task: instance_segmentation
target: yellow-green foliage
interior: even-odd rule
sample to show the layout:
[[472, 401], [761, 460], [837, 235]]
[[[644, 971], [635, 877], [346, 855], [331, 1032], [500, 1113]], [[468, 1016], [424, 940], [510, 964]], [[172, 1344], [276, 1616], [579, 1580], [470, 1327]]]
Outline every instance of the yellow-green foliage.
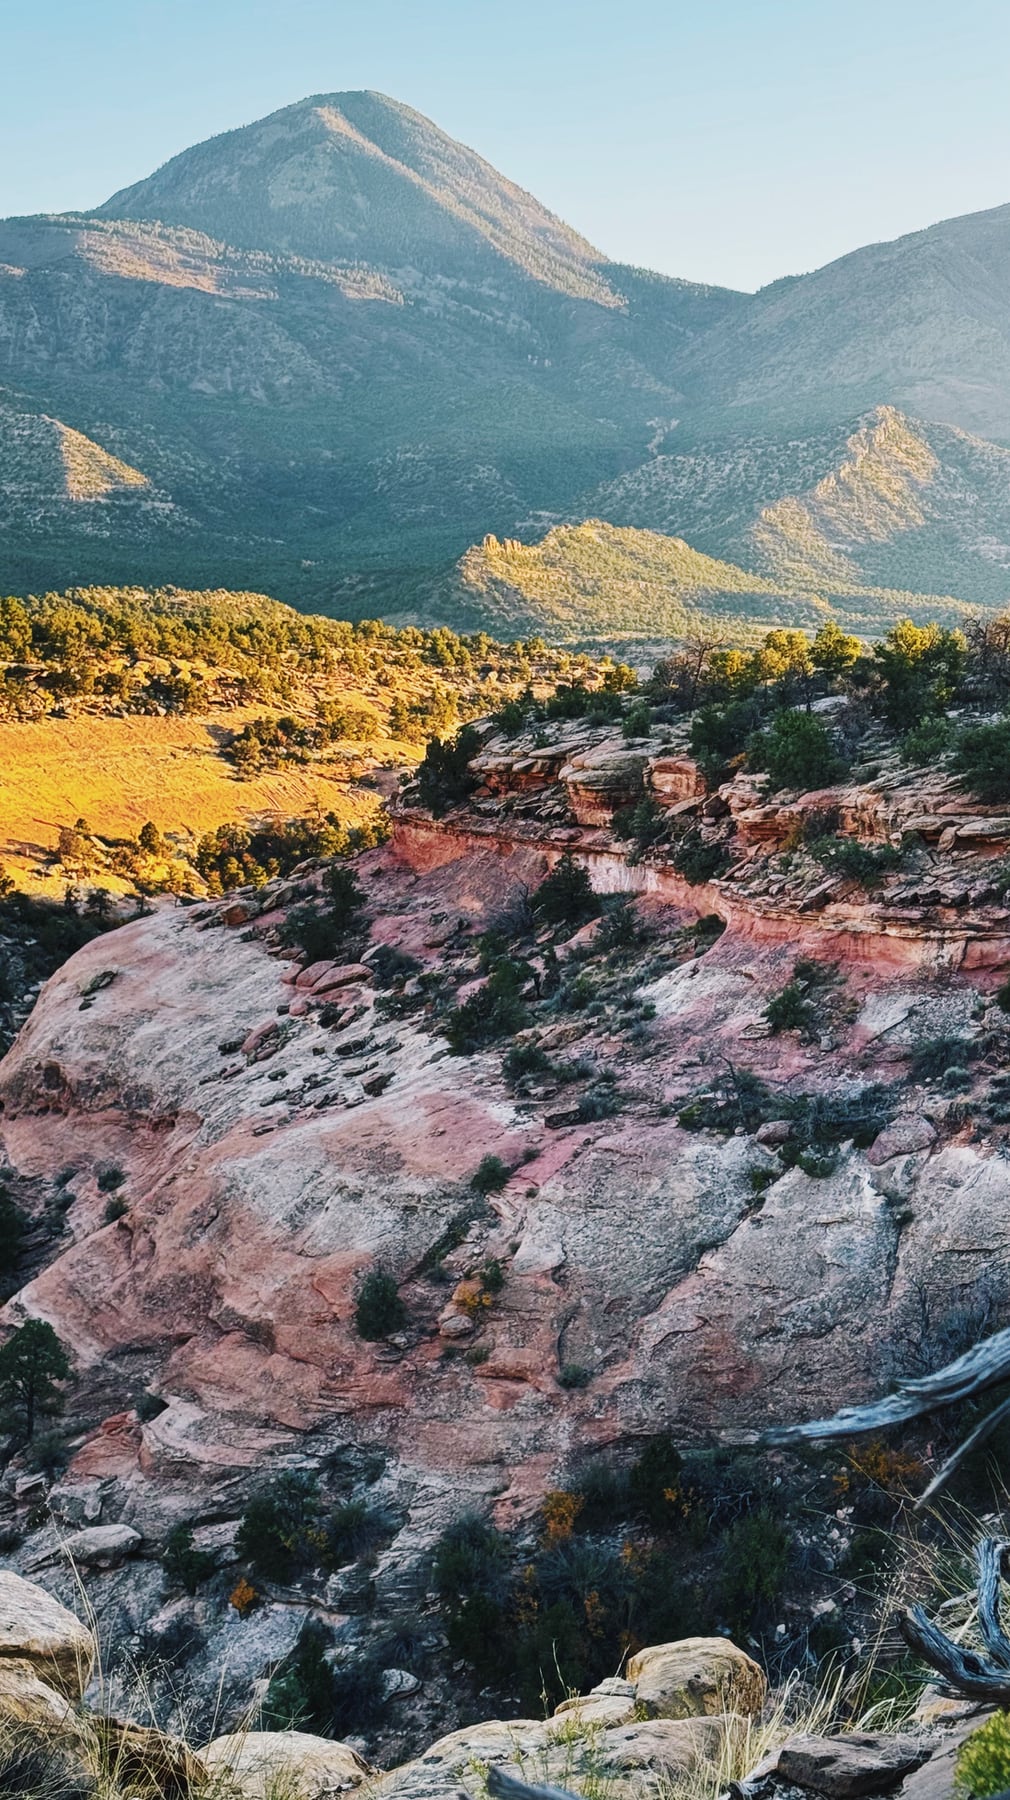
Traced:
[[960, 1793], [972, 1796], [974, 1800], [983, 1800], [1010, 1787], [1010, 1720], [1005, 1712], [998, 1712], [966, 1740], [958, 1754], [954, 1784]]
[[554, 528], [533, 545], [491, 536], [469, 550], [458, 565], [456, 594], [467, 616], [479, 616], [501, 634], [539, 627], [556, 640], [676, 637], [695, 632], [725, 632], [738, 641], [752, 641], [770, 625], [816, 631], [830, 617], [866, 636], [904, 615], [953, 621], [968, 610], [959, 600], [860, 585], [857, 570], [832, 552], [817, 525], [812, 510], [797, 500], [767, 510], [755, 535], [755, 547], [774, 571], [770, 577], [698, 552], [680, 537], [593, 520]]

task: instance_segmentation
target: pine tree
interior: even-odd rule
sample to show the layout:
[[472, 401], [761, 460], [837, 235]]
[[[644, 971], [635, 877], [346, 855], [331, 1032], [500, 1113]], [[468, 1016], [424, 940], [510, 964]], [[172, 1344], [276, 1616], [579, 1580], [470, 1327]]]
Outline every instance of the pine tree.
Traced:
[[52, 1326], [43, 1320], [31, 1319], [14, 1331], [0, 1349], [0, 1405], [11, 1420], [15, 1430], [25, 1443], [31, 1440], [40, 1418], [58, 1413], [64, 1403], [59, 1384], [68, 1380], [71, 1374], [71, 1359]]

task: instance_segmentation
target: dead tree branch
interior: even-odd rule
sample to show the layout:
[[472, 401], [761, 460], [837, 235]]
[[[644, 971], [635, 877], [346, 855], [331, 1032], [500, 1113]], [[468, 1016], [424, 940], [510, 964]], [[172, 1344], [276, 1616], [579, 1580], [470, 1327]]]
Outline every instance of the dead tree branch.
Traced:
[[940, 1674], [946, 1686], [961, 1696], [1006, 1708], [1010, 1706], [1010, 1641], [1001, 1622], [1001, 1580], [1004, 1561], [1009, 1547], [1005, 1540], [986, 1538], [976, 1545], [978, 1623], [988, 1655], [960, 1646], [930, 1621], [921, 1606], [910, 1607], [898, 1615], [897, 1625], [908, 1646]]
[[[829, 1418], [773, 1428], [760, 1435], [761, 1444], [778, 1447], [797, 1443], [863, 1435], [896, 1425], [968, 1399], [1010, 1379], [1010, 1327], [992, 1335], [949, 1364], [927, 1376], [900, 1380], [895, 1393], [862, 1406], [844, 1408]], [[941, 1469], [916, 1505], [922, 1505], [939, 1490], [967, 1454], [988, 1436], [1010, 1412], [1010, 1398], [988, 1415]]]

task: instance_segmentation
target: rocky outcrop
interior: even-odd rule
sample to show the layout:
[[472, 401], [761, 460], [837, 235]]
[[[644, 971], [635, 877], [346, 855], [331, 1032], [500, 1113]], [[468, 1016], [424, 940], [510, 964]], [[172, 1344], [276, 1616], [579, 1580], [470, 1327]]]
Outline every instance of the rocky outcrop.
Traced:
[[570, 1793], [590, 1782], [623, 1800], [625, 1796], [658, 1796], [709, 1760], [716, 1761], [722, 1739], [743, 1722], [720, 1718], [656, 1719], [616, 1725], [582, 1724], [578, 1710], [560, 1720], [489, 1721], [457, 1731], [431, 1745], [421, 1757], [379, 1779], [366, 1790], [370, 1800], [470, 1800], [474, 1770], [484, 1764], [500, 1767], [532, 1784]]
[[558, 778], [565, 788], [574, 818], [581, 826], [601, 826], [610, 824], [616, 812], [632, 804], [642, 796], [649, 758], [647, 750], [626, 743], [618, 736], [572, 754], [560, 770]]

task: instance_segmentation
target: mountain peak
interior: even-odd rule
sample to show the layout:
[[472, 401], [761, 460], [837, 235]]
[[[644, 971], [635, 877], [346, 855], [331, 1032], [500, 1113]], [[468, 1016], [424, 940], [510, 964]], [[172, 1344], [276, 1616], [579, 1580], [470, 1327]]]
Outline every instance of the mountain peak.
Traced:
[[106, 218], [156, 220], [165, 224], [195, 228], [237, 246], [401, 270], [410, 267], [482, 280], [507, 265], [560, 292], [612, 306], [620, 302], [601, 272], [605, 259], [583, 238], [480, 157], [409, 106], [376, 91], [360, 90], [311, 95], [251, 124], [224, 133], [179, 154], [145, 180], [118, 192], [95, 211]]

